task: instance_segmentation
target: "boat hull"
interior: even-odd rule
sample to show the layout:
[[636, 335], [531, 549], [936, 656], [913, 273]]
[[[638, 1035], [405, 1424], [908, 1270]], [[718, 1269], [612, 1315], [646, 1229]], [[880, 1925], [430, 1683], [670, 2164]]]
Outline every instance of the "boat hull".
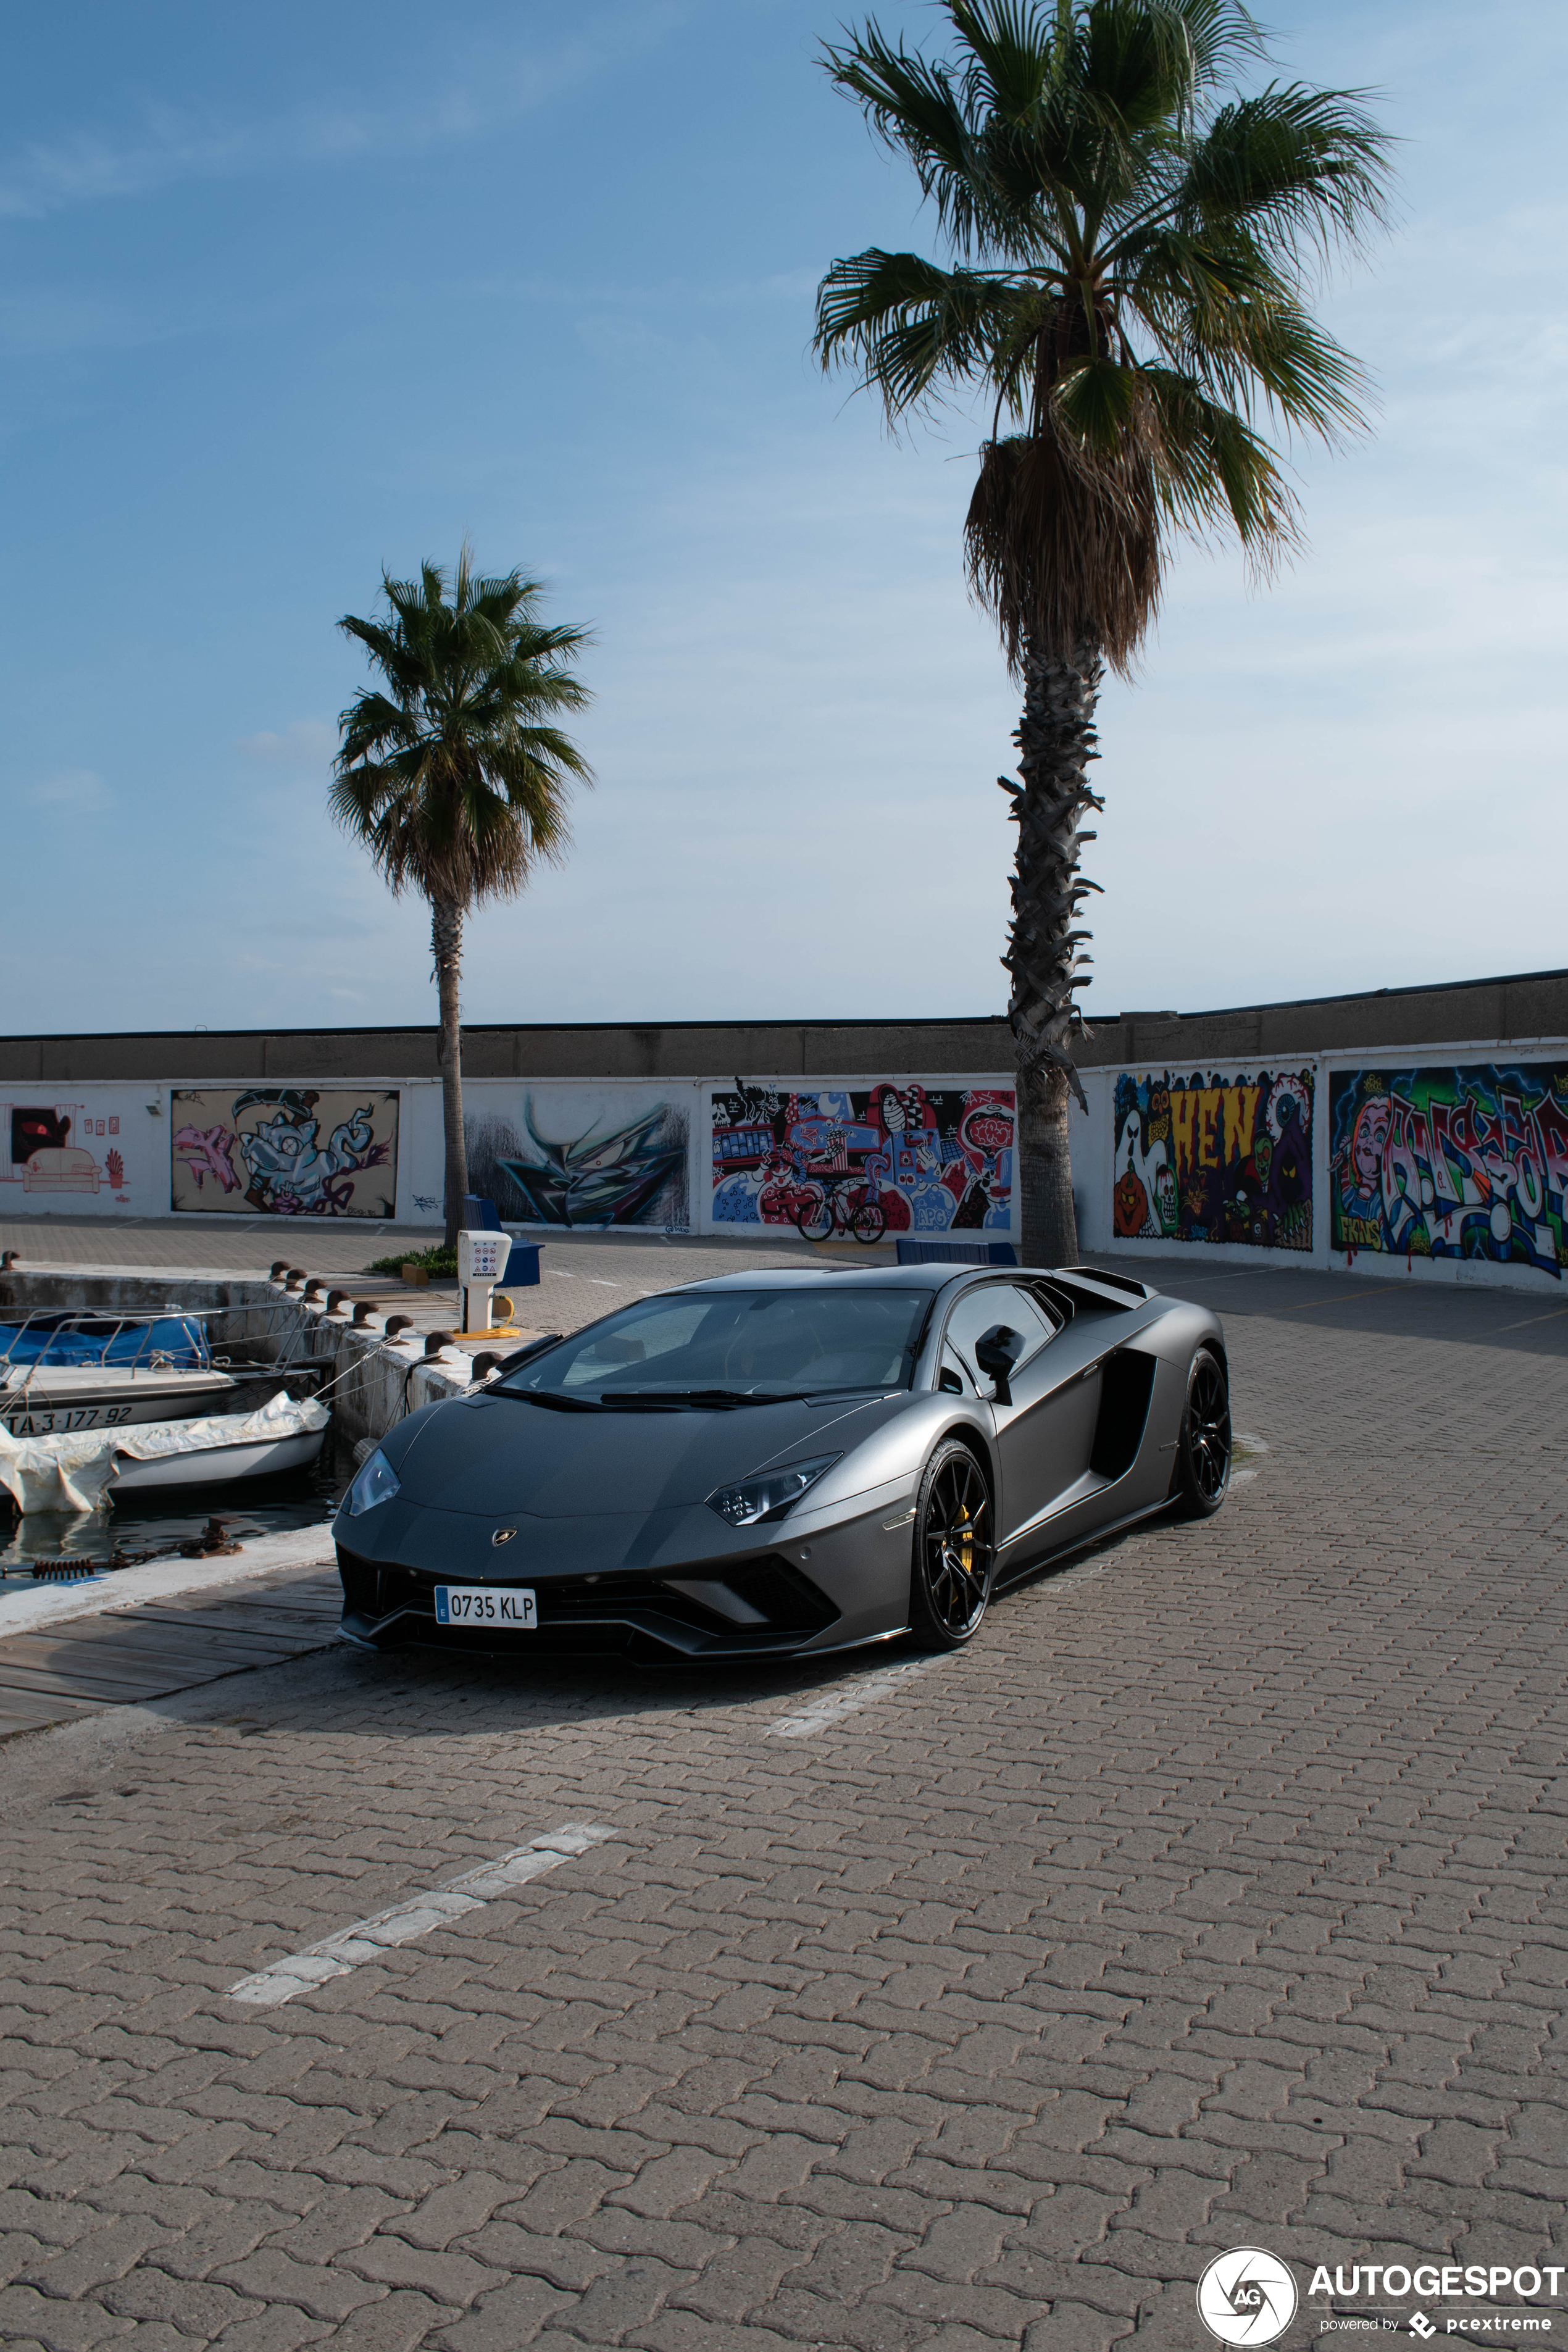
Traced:
[[184, 1486], [214, 1486], [309, 1466], [319, 1458], [327, 1434], [323, 1428], [142, 1460], [120, 1458], [109, 1481], [108, 1493], [115, 1500], [130, 1494]]
[[26, 1384], [0, 1389], [0, 1424], [16, 1439], [88, 1432], [221, 1412], [239, 1385], [227, 1374], [216, 1371], [123, 1371], [106, 1369], [67, 1370], [32, 1377]]

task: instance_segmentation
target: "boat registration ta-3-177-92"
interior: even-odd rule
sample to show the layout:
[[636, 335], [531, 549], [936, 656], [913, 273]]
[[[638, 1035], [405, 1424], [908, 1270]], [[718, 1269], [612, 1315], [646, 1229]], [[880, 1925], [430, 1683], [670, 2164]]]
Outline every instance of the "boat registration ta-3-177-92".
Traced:
[[334, 1522], [347, 1634], [374, 1647], [416, 1641], [498, 1650], [618, 1650], [650, 1658], [813, 1654], [909, 1633], [928, 1648], [953, 1648], [973, 1637], [995, 1593], [1053, 1557], [1161, 1510], [1204, 1517], [1221, 1507], [1230, 1481], [1231, 1436], [1225, 1333], [1216, 1316], [1119, 1275], [1081, 1268], [1011, 1270], [924, 1266], [738, 1273], [646, 1298], [569, 1337], [552, 1336], [506, 1360], [486, 1385], [414, 1412], [386, 1435], [358, 1473]]

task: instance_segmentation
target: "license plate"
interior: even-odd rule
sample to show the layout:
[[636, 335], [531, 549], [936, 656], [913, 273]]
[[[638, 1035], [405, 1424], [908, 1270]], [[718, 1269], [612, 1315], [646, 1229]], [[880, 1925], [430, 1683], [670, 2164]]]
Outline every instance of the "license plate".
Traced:
[[443, 1625], [487, 1624], [509, 1627], [520, 1630], [535, 1630], [537, 1623], [536, 1599], [531, 1589], [437, 1586], [435, 1594], [437, 1622]]

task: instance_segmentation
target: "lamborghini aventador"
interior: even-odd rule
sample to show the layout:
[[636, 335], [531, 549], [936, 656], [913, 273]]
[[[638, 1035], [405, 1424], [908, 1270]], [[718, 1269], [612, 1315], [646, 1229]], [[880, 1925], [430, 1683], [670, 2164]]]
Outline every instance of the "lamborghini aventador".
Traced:
[[769, 1270], [725, 1276], [647, 1297], [567, 1337], [544, 1338], [504, 1360], [482, 1387], [414, 1412], [385, 1436], [357, 1474], [334, 1522], [347, 1634], [378, 1648], [414, 1641], [489, 1650], [611, 1649], [646, 1657], [812, 1654], [907, 1634], [929, 1649], [954, 1648], [973, 1637], [994, 1595], [1053, 1559], [1163, 1509], [1206, 1517], [1225, 1501], [1232, 1457], [1226, 1357], [1219, 1318], [1118, 1274], [1082, 1268], [1011, 1271], [931, 1266]]

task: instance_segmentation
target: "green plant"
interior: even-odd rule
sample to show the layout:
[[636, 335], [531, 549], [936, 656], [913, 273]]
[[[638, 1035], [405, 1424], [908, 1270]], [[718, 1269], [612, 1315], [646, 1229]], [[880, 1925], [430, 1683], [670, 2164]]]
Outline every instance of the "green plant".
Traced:
[[437, 1275], [455, 1276], [458, 1270], [456, 1250], [444, 1243], [432, 1245], [422, 1251], [404, 1253], [373, 1261], [368, 1270], [374, 1274], [399, 1275], [405, 1265]]
[[467, 1182], [462, 1108], [459, 988], [464, 917], [489, 898], [516, 897], [540, 857], [559, 863], [568, 844], [567, 797], [571, 782], [592, 783], [588, 763], [554, 720], [585, 707], [590, 694], [570, 669], [590, 637], [582, 627], [544, 625], [539, 614], [542, 584], [521, 575], [478, 576], [466, 542], [452, 579], [427, 562], [416, 583], [383, 577], [386, 620], [344, 616], [339, 626], [364, 646], [384, 684], [361, 692], [340, 719], [341, 743], [328, 803], [335, 819], [365, 845], [395, 896], [414, 887], [430, 902], [435, 976], [438, 989], [446, 1157], [446, 1244], [454, 1248]]
[[1086, 782], [1105, 662], [1126, 674], [1156, 608], [1172, 535], [1232, 534], [1263, 572], [1298, 541], [1297, 509], [1268, 432], [1332, 443], [1364, 424], [1365, 376], [1311, 314], [1314, 278], [1335, 249], [1359, 247], [1386, 221], [1390, 150], [1358, 94], [1275, 82], [1247, 96], [1227, 88], [1231, 76], [1268, 54], [1255, 19], [1229, 0], [944, 0], [956, 49], [940, 60], [889, 42], [873, 22], [823, 57], [827, 73], [889, 148], [910, 161], [950, 254], [949, 266], [876, 248], [834, 263], [819, 287], [815, 347], [824, 366], [854, 363], [893, 425], [954, 395], [982, 395], [990, 416], [964, 536], [973, 593], [998, 625], [1011, 672], [1024, 688], [1017, 783], [1003, 778], [1018, 827], [1007, 954], [1017, 1079], [1025, 1262], [1070, 1262], [1078, 1255], [1068, 1144], [1068, 1090], [1084, 1099], [1070, 1053], [1089, 965], [1079, 853], [1084, 816], [1103, 805]]

